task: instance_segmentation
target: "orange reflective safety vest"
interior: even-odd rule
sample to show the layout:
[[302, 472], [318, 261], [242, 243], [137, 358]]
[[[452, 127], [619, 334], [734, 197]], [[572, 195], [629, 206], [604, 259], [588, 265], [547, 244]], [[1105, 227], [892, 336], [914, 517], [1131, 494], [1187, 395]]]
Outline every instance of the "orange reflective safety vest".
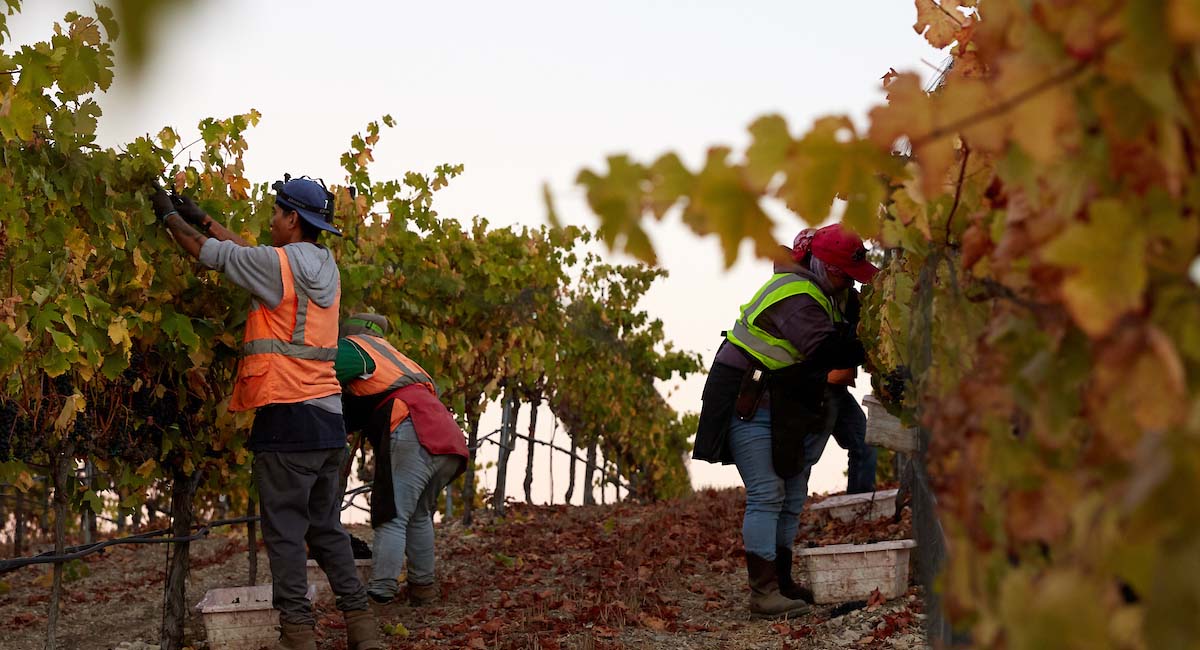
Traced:
[[340, 289], [331, 306], [322, 307], [312, 302], [294, 275], [287, 253], [283, 248], [277, 246], [284, 294], [278, 306], [271, 310], [256, 300], [247, 318], [238, 375], [229, 407], [229, 411], [244, 411], [270, 404], [299, 402], [341, 393], [334, 369], [337, 348]]
[[[432, 379], [420, 366], [383, 339], [366, 335], [352, 335], [346, 337], [369, 355], [376, 366], [374, 371], [368, 378], [357, 378], [347, 383], [346, 392], [361, 397], [376, 395], [389, 395], [400, 389], [411, 385], [422, 384], [436, 396], [437, 390]], [[393, 400], [390, 428], [394, 430], [409, 414], [409, 408], [403, 400]]]
[[464, 434], [451, 413], [438, 398], [436, 387], [428, 374], [416, 363], [401, 353], [383, 338], [367, 335], [351, 335], [346, 338], [367, 353], [374, 362], [375, 370], [369, 377], [355, 379], [347, 383], [346, 392], [356, 397], [371, 398], [377, 410], [390, 402], [390, 408], [387, 431], [375, 430], [370, 439], [377, 450], [387, 434], [396, 429], [405, 419], [410, 417], [419, 443], [431, 455], [454, 454], [466, 460], [469, 456]]

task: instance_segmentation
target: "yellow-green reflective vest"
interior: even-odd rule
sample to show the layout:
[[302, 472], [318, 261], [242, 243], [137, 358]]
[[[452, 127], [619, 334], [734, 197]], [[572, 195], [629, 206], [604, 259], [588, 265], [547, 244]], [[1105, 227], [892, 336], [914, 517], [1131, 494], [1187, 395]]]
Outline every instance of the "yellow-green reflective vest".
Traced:
[[773, 276], [754, 296], [751, 301], [741, 307], [741, 315], [727, 334], [727, 339], [758, 360], [769, 370], [777, 370], [803, 361], [805, 357], [787, 340], [773, 336], [755, 324], [758, 317], [771, 306], [787, 298], [802, 294], [812, 297], [824, 310], [834, 322], [839, 322], [841, 317], [830, 300], [815, 283], [792, 273], [780, 273]]

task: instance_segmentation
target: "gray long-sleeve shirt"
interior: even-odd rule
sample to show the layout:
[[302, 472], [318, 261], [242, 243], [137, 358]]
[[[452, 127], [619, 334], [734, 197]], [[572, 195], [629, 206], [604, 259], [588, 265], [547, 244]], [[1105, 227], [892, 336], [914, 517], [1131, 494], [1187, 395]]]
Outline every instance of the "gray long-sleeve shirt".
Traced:
[[[258, 302], [270, 309], [277, 307], [284, 294], [279, 259], [274, 246], [241, 246], [233, 242], [208, 238], [200, 250], [200, 263], [221, 272], [235, 284], [248, 290]], [[308, 242], [291, 243], [283, 247], [302, 290], [322, 308], [332, 305], [337, 296], [340, 279], [332, 253], [327, 249]]]
[[[255, 305], [274, 310], [282, 300], [285, 280], [281, 275], [279, 258], [274, 246], [241, 246], [233, 242], [208, 238], [202, 246], [199, 259], [202, 264], [223, 274], [233, 283], [249, 291], [253, 296]], [[340, 277], [332, 252], [325, 248], [309, 242], [286, 244], [283, 248], [298, 284], [298, 289], [305, 292], [313, 302], [322, 307], [332, 306], [338, 297]], [[336, 414], [342, 414], [341, 395], [335, 394], [302, 402]]]

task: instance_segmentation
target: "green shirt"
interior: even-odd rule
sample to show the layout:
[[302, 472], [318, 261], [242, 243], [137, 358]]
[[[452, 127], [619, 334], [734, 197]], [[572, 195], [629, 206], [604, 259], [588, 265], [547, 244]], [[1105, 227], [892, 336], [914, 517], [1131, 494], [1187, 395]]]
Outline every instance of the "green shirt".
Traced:
[[340, 338], [338, 342], [338, 349], [335, 361], [335, 371], [337, 380], [343, 385], [354, 379], [369, 375], [375, 371], [375, 364], [373, 360], [362, 348], [352, 341], [346, 338]]

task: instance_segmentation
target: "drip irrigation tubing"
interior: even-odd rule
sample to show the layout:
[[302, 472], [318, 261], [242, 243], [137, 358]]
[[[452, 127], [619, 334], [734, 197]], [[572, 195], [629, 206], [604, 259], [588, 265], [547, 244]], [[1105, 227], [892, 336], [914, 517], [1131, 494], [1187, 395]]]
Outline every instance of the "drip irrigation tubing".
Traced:
[[[213, 528], [261, 521], [261, 517], [256, 515], [230, 519], [222, 519], [194, 525], [196, 532], [191, 535], [182, 537], [162, 537], [172, 532], [170, 528], [149, 531], [125, 537], [112, 539], [66, 548], [63, 554], [57, 556], [50, 551], [33, 556], [0, 560], [0, 575], [28, 566], [42, 564], [63, 563], [98, 553], [111, 546], [130, 544], [152, 544], [187, 543], [207, 537]], [[340, 509], [344, 511], [352, 506], [361, 510], [361, 506], [353, 504], [354, 497], [370, 491], [370, 486], [362, 486], [348, 492], [343, 496], [348, 497]]]

